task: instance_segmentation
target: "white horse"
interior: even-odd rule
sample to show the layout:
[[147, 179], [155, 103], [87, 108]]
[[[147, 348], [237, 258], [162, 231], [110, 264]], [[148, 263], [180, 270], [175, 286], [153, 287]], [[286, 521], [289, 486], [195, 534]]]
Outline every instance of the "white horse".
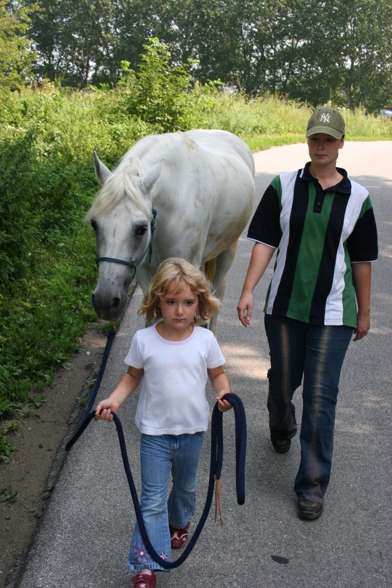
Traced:
[[[203, 269], [211, 280], [216, 295], [222, 300], [225, 288], [226, 275], [234, 259], [237, 241], [251, 214], [254, 198], [254, 158], [247, 145], [235, 135], [224, 131], [206, 130], [194, 130], [146, 137], [137, 142], [124, 156], [112, 174], [94, 152], [95, 173], [101, 188], [85, 218], [91, 222], [96, 234], [97, 263], [99, 262], [98, 286], [92, 296], [95, 310], [98, 316], [106, 320], [117, 319], [125, 307], [128, 288], [136, 272], [137, 281], [145, 292], [160, 263], [168, 257], [183, 257], [195, 266]], [[215, 331], [216, 317], [210, 320], [210, 329]]]

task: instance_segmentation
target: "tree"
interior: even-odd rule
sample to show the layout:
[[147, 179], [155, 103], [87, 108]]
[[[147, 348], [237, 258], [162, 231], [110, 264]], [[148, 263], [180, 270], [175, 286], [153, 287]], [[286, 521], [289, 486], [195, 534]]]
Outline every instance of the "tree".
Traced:
[[[32, 31], [38, 54], [38, 62], [35, 70], [42, 77], [47, 77], [52, 80], [59, 76], [65, 85], [71, 85], [85, 87], [89, 84], [91, 77], [106, 67], [105, 73], [112, 70], [111, 60], [116, 39], [114, 33], [114, 0], [37, 0], [41, 10], [33, 16]], [[118, 61], [116, 70], [113, 75], [118, 74], [120, 64]], [[25, 0], [30, 4], [34, 0]]]
[[157, 38], [151, 38], [144, 46], [145, 51], [139, 64], [137, 73], [128, 70], [129, 62], [122, 63], [127, 75], [130, 92], [128, 101], [130, 113], [138, 116], [144, 121], [154, 125], [162, 132], [171, 132], [187, 128], [187, 117], [192, 107], [188, 99], [187, 91], [192, 83], [188, 65], [171, 66], [170, 61], [170, 53], [166, 45], [159, 42]]
[[29, 8], [21, 6], [19, 2], [8, 2], [5, 0], [0, 0], [0, 86], [12, 89], [19, 89], [32, 79], [31, 67], [35, 60], [35, 54], [32, 48], [32, 41], [27, 37], [31, 20], [30, 15], [36, 8], [34, 5]]
[[391, 73], [391, 46], [389, 41], [392, 33], [392, 14], [389, 0], [298, 0], [294, 12], [296, 26], [290, 38], [297, 37], [297, 50], [293, 58], [293, 65], [291, 78], [287, 80], [285, 90], [289, 96], [310, 102], [315, 105], [323, 104], [330, 100], [335, 104], [353, 109], [361, 104], [369, 111], [377, 110], [389, 99], [392, 82]]
[[[237, 84], [246, 94], [278, 93], [316, 105], [332, 100], [337, 105], [354, 108], [361, 104], [369, 110], [376, 110], [391, 99], [392, 87], [392, 13], [390, 0], [38, 0], [41, 10], [33, 14], [32, 33], [39, 59], [36, 68], [36, 72], [51, 79], [60, 76], [64, 84], [82, 87], [103, 82], [115, 86], [121, 75], [121, 61], [128, 61], [132, 70], [136, 70], [147, 38], [157, 38], [170, 52], [170, 64], [176, 66], [196, 59], [191, 71], [200, 82], [219, 79], [227, 85]], [[24, 0], [30, 7], [34, 0]]]
[[92, 73], [98, 71], [104, 58], [105, 44], [110, 43], [111, 31], [111, 20], [113, 5], [111, 0], [69, 0], [63, 3], [63, 27], [61, 37], [61, 44], [64, 54], [66, 69], [66, 76], [76, 81], [82, 87], [87, 87]]
[[[361, 104], [371, 111], [378, 110], [386, 101], [390, 100], [391, 82], [391, 64], [392, 50], [390, 42], [392, 31], [392, 14], [390, 1], [380, 0], [348, 0], [339, 2], [339, 9], [341, 16], [345, 20], [344, 31], [342, 26], [340, 38], [344, 57], [345, 72], [340, 86], [341, 96], [341, 102], [352, 110]], [[388, 93], [384, 93], [386, 88]]]

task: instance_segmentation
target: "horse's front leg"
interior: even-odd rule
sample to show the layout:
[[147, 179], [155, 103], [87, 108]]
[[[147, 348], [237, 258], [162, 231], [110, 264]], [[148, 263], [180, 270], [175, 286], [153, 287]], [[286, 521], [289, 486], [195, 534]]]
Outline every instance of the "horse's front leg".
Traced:
[[[226, 284], [226, 276], [234, 260], [238, 240], [236, 240], [227, 249], [217, 256], [215, 272], [212, 282], [215, 295], [218, 298], [222, 301], [224, 296]], [[209, 328], [215, 335], [216, 332], [217, 316], [215, 315], [210, 319]]]
[[[142, 266], [137, 269], [136, 276], [137, 281], [142, 291], [143, 295], [143, 299], [148, 290], [153, 275], [147, 267]], [[150, 326], [158, 321], [156, 319], [151, 321], [145, 321], [145, 327]]]

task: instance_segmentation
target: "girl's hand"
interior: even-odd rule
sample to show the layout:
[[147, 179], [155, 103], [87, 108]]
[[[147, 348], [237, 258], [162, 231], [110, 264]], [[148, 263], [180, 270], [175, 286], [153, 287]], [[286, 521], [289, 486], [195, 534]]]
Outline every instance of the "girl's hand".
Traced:
[[95, 413], [94, 420], [98, 421], [99, 420], [106, 420], [112, 423], [113, 419], [113, 413], [117, 414], [120, 405], [113, 400], [109, 398], [108, 399], [101, 401], [98, 405]]
[[130, 366], [113, 391], [109, 398], [100, 402], [97, 407], [94, 418], [96, 420], [106, 420], [112, 423], [113, 419], [113, 414], [117, 414], [120, 406], [136, 389], [140, 382], [143, 376], [144, 370], [135, 368]]
[[226, 400], [222, 400], [222, 397], [229, 393], [229, 391], [227, 390], [222, 390], [219, 394], [216, 399], [218, 403], [218, 407], [219, 411], [223, 413], [231, 409], [232, 405]]

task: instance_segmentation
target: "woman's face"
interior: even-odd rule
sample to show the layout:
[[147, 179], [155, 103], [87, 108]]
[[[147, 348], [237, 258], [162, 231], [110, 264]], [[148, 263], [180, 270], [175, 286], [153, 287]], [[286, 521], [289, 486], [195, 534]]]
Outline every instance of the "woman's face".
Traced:
[[310, 159], [314, 165], [321, 166], [327, 166], [332, 164], [336, 165], [336, 161], [338, 156], [338, 151], [344, 146], [344, 138], [338, 140], [327, 134], [322, 133], [318, 133], [308, 138], [307, 142], [308, 146]]

